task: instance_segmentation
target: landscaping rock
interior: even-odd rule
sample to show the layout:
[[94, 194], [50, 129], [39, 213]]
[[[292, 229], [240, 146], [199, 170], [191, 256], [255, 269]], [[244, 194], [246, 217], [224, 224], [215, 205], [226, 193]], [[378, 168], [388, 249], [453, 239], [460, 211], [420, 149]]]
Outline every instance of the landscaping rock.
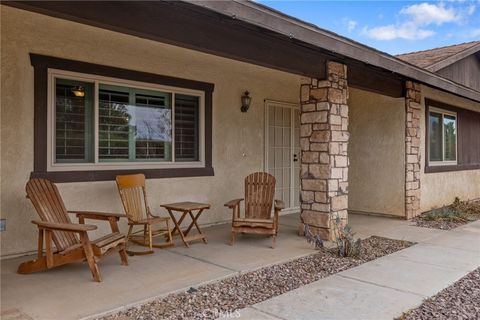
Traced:
[[146, 304], [99, 319], [106, 320], [119, 320], [134, 319], [138, 320], [165, 319], [213, 319], [230, 314], [238, 310], [292, 290], [325, 277], [359, 265], [366, 262], [408, 247], [414, 244], [407, 241], [395, 240], [374, 236], [361, 241], [361, 253], [358, 259], [338, 257], [331, 249], [322, 249], [317, 253], [284, 263], [263, 268], [255, 271], [249, 272], [196, 288], [191, 288], [186, 292], [170, 294], [165, 297]]
[[404, 314], [398, 319], [403, 320], [416, 320], [439, 319], [480, 319], [480, 268], [478, 268], [438, 294], [428, 299], [421, 305], [417, 308], [410, 311]]

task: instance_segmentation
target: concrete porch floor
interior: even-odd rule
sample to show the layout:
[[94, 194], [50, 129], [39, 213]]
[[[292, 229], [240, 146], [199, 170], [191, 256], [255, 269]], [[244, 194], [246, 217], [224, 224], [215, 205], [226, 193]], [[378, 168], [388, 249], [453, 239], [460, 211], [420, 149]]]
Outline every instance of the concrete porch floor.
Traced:
[[[166, 250], [157, 249], [154, 255], [130, 257], [128, 268], [121, 266], [118, 255], [112, 255], [100, 261], [99, 266], [103, 279], [102, 283], [93, 282], [87, 266], [81, 263], [71, 264], [37, 274], [21, 275], [16, 273], [17, 265], [33, 257], [24, 257], [1, 261], [1, 319], [50, 319], [75, 319], [86, 318], [141, 303], [172, 292], [184, 290], [229, 276], [297, 258], [314, 252], [311, 246], [307, 244], [304, 238], [297, 235], [299, 218], [297, 214], [280, 216], [280, 229], [275, 250], [270, 248], [271, 238], [246, 235], [239, 236], [234, 247], [229, 246], [230, 228], [228, 224], [214, 226], [203, 229], [208, 238], [207, 246], [201, 242], [194, 242], [190, 248], [185, 248], [177, 237], [176, 247]], [[373, 235], [419, 242], [424, 242], [446, 231], [414, 227], [410, 221], [356, 214], [351, 214], [349, 222], [358, 237], [364, 238]]]

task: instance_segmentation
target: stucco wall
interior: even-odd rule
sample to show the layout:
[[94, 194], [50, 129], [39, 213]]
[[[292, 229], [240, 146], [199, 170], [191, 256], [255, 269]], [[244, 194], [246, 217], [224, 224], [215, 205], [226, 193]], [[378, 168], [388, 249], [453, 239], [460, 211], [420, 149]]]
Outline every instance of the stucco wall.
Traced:
[[480, 170], [471, 170], [447, 172], [435, 173], [425, 173], [425, 162], [426, 158], [425, 149], [426, 146], [425, 141], [426, 136], [425, 133], [425, 98], [438, 101], [458, 107], [480, 112], [480, 103], [476, 103], [470, 100], [464, 99], [426, 86], [422, 86], [421, 117], [420, 125], [421, 129], [421, 195], [420, 208], [422, 212], [429, 210], [433, 207], [438, 207], [453, 202], [454, 198], [458, 196], [461, 200], [474, 199], [480, 198]]
[[[151, 41], [7, 7], [1, 6], [1, 216], [7, 219], [7, 231], [0, 234], [2, 256], [35, 250], [37, 233], [30, 221], [38, 216], [25, 196], [24, 187], [33, 168], [33, 72], [29, 59], [30, 52], [106, 65], [215, 83], [213, 110], [213, 162], [215, 177], [204, 177], [148, 180], [147, 185], [150, 205], [156, 213], [167, 214], [159, 209], [160, 203], [188, 200], [212, 203], [212, 209], [205, 213], [199, 221], [203, 224], [229, 220], [231, 214], [222, 203], [242, 195], [244, 176], [255, 170], [262, 170], [264, 155], [264, 99], [270, 99], [298, 103], [300, 80], [298, 76]], [[123, 212], [114, 181], [105, 182], [60, 184], [59, 188], [68, 208], [77, 209]], [[248, 113], [240, 113], [240, 97], [245, 90], [251, 91], [252, 104]]]
[[349, 154], [349, 209], [353, 211], [359, 211], [371, 213], [377, 213], [400, 216], [404, 216], [405, 208], [404, 209], [405, 156], [404, 135], [405, 103], [403, 98], [393, 98], [352, 88], [350, 88], [348, 104], [349, 104], [349, 129], [350, 133]]

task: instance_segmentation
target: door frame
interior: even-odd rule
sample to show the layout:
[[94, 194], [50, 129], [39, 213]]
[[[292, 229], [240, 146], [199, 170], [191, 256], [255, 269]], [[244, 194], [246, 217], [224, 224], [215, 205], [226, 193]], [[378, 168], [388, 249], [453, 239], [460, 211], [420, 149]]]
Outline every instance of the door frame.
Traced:
[[[294, 140], [295, 135], [294, 132], [295, 126], [293, 112], [294, 108], [299, 110], [299, 116], [301, 115], [300, 108], [300, 104], [296, 103], [275, 100], [269, 99], [265, 99], [264, 102], [264, 168], [263, 168], [265, 172], [268, 172], [269, 154], [269, 128], [268, 107], [272, 104], [288, 107], [292, 109], [291, 119], [291, 128], [290, 145], [293, 151], [295, 145]], [[297, 196], [299, 197], [301, 195], [295, 195], [292, 186], [295, 180], [294, 171], [294, 166], [293, 155], [290, 160], [290, 179], [291, 183], [290, 188], [290, 199], [292, 203], [293, 197]], [[300, 206], [295, 207], [291, 207], [283, 209], [281, 214], [286, 214], [298, 212], [300, 211]], [[298, 156], [298, 162], [302, 158], [300, 153]], [[299, 186], [299, 191], [301, 190], [301, 186]]]

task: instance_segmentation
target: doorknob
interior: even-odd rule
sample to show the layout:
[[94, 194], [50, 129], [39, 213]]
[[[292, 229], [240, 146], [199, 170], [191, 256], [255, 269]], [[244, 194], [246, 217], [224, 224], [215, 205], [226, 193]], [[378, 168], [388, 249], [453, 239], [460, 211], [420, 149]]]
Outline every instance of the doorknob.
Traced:
[[293, 160], [294, 162], [298, 161], [298, 157], [297, 154], [293, 154]]

